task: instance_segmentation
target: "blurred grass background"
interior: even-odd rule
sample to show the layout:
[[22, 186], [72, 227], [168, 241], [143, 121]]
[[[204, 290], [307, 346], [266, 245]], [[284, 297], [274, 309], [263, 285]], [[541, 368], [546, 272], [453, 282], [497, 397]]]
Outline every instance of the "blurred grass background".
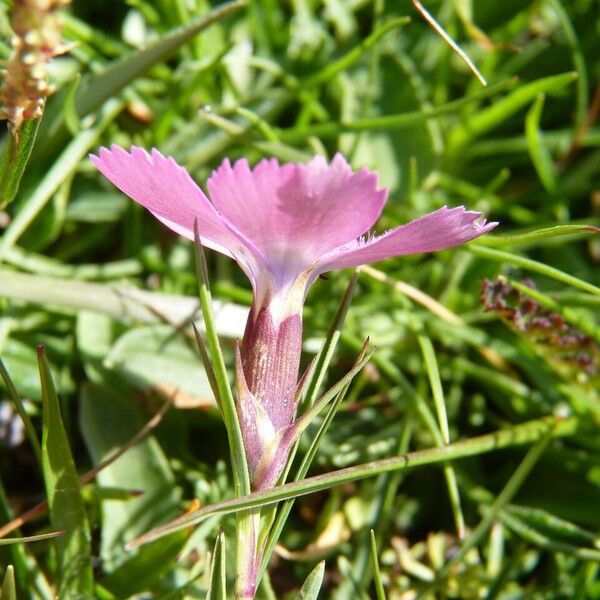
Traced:
[[[204, 505], [232, 496], [225, 436], [188, 327], [196, 292], [192, 244], [173, 235], [99, 176], [85, 156], [105, 144], [156, 146], [186, 167], [201, 185], [224, 157], [296, 161], [340, 151], [355, 165], [377, 170], [390, 195], [378, 232], [445, 205], [465, 205], [501, 223], [495, 234], [470, 245], [434, 255], [391, 260], [361, 274], [331, 374], [332, 383], [350, 367], [360, 342], [368, 335], [378, 346], [375, 357], [356, 381], [323, 442], [312, 471], [316, 473], [467, 438], [551, 415], [572, 418], [573, 435], [551, 441], [539, 459], [526, 458], [530, 474], [502, 496], [528, 450], [518, 447], [435, 467], [384, 475], [298, 499], [259, 597], [292, 598], [318, 559], [327, 558], [322, 598], [382, 598], [380, 586], [373, 583], [369, 531], [373, 529], [386, 598], [600, 598], [600, 447], [597, 428], [600, 423], [600, 241], [592, 228], [600, 226], [600, 54], [600, 13], [594, 0], [476, 2], [453, 0], [427, 2], [426, 7], [471, 58], [489, 83], [485, 88], [408, 1], [324, 0], [259, 1], [222, 6], [198, 0], [136, 0], [108, 2], [77, 0], [60, 11], [63, 40], [72, 47], [49, 64], [48, 78], [54, 89], [36, 133], [26, 122], [16, 157], [32, 152], [13, 200], [21, 163], [6, 159], [11, 138], [3, 127], [2, 211], [0, 217], [0, 354], [32, 426], [24, 432], [11, 386], [0, 387], [0, 519], [4, 524], [50, 495], [50, 513], [23, 524], [25, 536], [75, 526], [77, 536], [0, 547], [0, 566], [14, 565], [18, 598], [91, 597], [205, 598], [208, 556], [220, 527], [232, 538], [233, 518], [210, 518], [193, 531], [179, 532], [128, 555], [123, 543], [189, 508], [194, 498]], [[227, 347], [242, 333], [250, 285], [231, 260], [209, 256], [213, 296], [229, 305], [219, 325]], [[350, 276], [342, 271], [314, 284], [305, 308], [306, 362], [317, 352]], [[80, 489], [75, 479], [129, 440], [172, 394], [176, 404], [152, 433]], [[35, 346], [43, 343], [59, 397], [43, 405], [60, 407], [65, 430], [43, 406]], [[19, 2], [0, 2], [0, 59], [10, 60], [11, 15]], [[65, 472], [70, 495], [66, 500], [51, 494]], [[44, 442], [37, 453], [33, 435]]]

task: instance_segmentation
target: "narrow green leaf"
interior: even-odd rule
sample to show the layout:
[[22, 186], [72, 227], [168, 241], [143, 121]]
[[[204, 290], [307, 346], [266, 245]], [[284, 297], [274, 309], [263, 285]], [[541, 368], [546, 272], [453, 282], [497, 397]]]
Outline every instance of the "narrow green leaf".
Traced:
[[584, 529], [577, 525], [559, 517], [542, 509], [524, 506], [514, 505], [510, 505], [504, 511], [525, 523], [527, 525], [548, 536], [555, 541], [568, 543], [583, 546], [594, 546], [600, 549], [600, 537], [597, 533], [593, 533]]
[[27, 543], [41, 541], [61, 536], [64, 532], [60, 531], [56, 531], [47, 533], [29, 536], [12, 538], [0, 538], [0, 545], [8, 545], [18, 543]]
[[[207, 349], [212, 366], [212, 376], [218, 390], [219, 406], [227, 433], [232, 466], [235, 497], [250, 494], [250, 478], [239, 419], [223, 355], [215, 326], [207, 267], [198, 222], [194, 222], [194, 241], [196, 269], [200, 304], [206, 333]], [[247, 572], [247, 552], [254, 552], [254, 548], [250, 549], [246, 547], [255, 537], [253, 516], [247, 512], [241, 511], [236, 514], [236, 571], [239, 576]], [[237, 578], [236, 585], [241, 580]]]
[[479, 239], [479, 244], [483, 245], [496, 247], [536, 243], [545, 239], [571, 235], [600, 233], [600, 228], [592, 225], [576, 225], [563, 225], [548, 227], [525, 233], [510, 235], [487, 235]]
[[577, 73], [569, 72], [542, 78], [520, 86], [515, 90], [503, 98], [492, 103], [489, 107], [474, 113], [469, 114], [468, 120], [463, 124], [457, 126], [451, 133], [448, 146], [451, 153], [455, 153], [456, 157], [460, 156], [458, 151], [467, 143], [482, 134], [499, 125], [512, 115], [535, 99], [541, 93], [557, 92], [577, 79]]
[[214, 376], [219, 394], [220, 406], [229, 441], [236, 496], [240, 496], [249, 493], [250, 487], [249, 473], [244, 448], [242, 435], [232, 391], [223, 355], [221, 350], [215, 325], [206, 262], [197, 221], [195, 227], [195, 254], [200, 303], [202, 312], [208, 350], [214, 371]]
[[316, 416], [324, 409], [326, 405], [334, 399], [345, 387], [349, 385], [354, 378], [362, 369], [370, 359], [374, 351], [374, 347], [368, 347], [368, 340], [361, 351], [361, 355], [359, 359], [352, 368], [343, 377], [318, 399], [310, 409], [297, 419], [296, 423], [298, 432], [304, 431]]
[[28, 162], [36, 137], [41, 119], [31, 119], [24, 122], [17, 137], [9, 132], [0, 157], [0, 211], [13, 200], [18, 191], [20, 182]]
[[569, 554], [581, 560], [600, 562], [600, 550], [597, 548], [584, 547], [551, 538], [544, 532], [542, 532], [528, 524], [523, 520], [504, 510], [499, 517], [501, 521], [506, 527], [514, 532], [528, 542], [545, 549], [558, 552]]
[[39, 183], [30, 197], [24, 202], [16, 216], [4, 233], [0, 247], [0, 257], [7, 248], [12, 247], [41, 211], [59, 187], [73, 172], [80, 161], [96, 143], [104, 129], [110, 124], [123, 107], [122, 100], [112, 100], [107, 103], [97, 121], [93, 126], [81, 132], [72, 140], [55, 161], [52, 166]]
[[14, 569], [12, 565], [8, 565], [5, 574], [2, 586], [2, 590], [0, 596], [1, 600], [17, 600], [15, 579], [14, 574]]
[[41, 467], [42, 462], [41, 455], [41, 446], [37, 434], [33, 425], [8, 372], [1, 358], [0, 359], [0, 376], [2, 379], [9, 397], [22, 420], [25, 427], [25, 431], [34, 453], [39, 466]]
[[[448, 444], [450, 440], [449, 428], [444, 396], [436, 357], [434, 349], [430, 339], [423, 335], [419, 335], [418, 339], [423, 355], [437, 414], [439, 428], [442, 435], [444, 444]], [[449, 464], [444, 467], [444, 474], [448, 490], [450, 502], [458, 538], [463, 538], [465, 531], [465, 523], [462, 511], [459, 491], [455, 471]]]
[[525, 120], [525, 130], [528, 143], [529, 153], [533, 164], [537, 172], [539, 179], [546, 190], [551, 193], [555, 192], [557, 187], [556, 178], [556, 169], [550, 153], [544, 142], [543, 136], [540, 127], [541, 116], [545, 98], [544, 94], [539, 94], [527, 114]]
[[253, 509], [347, 483], [374, 476], [383, 473], [415, 468], [420, 466], [438, 464], [505, 448], [536, 442], [550, 431], [553, 438], [563, 437], [572, 435], [577, 431], [578, 420], [574, 418], [557, 421], [553, 416], [531, 421], [502, 430], [450, 444], [444, 447], [418, 451], [342, 469], [280, 486], [276, 488], [213, 504], [183, 516], [151, 531], [130, 543], [128, 547], [132, 549], [175, 531], [194, 525], [213, 515], [222, 514]]
[[478, 244], [470, 244], [464, 247], [474, 254], [482, 257], [501, 262], [505, 262], [511, 265], [538, 273], [594, 295], [600, 297], [600, 288], [581, 279], [545, 264], [516, 254], [485, 247]]
[[345, 320], [356, 285], [359, 276], [359, 272], [355, 271], [350, 279], [322, 346], [318, 353], [315, 366], [306, 387], [305, 397], [302, 401], [299, 408], [299, 414], [303, 414], [305, 410], [313, 405], [317, 394], [326, 376], [328, 367], [331, 361], [341, 334], [342, 327]]
[[56, 542], [58, 569], [58, 596], [65, 598], [92, 598], [94, 584], [91, 560], [90, 533], [81, 495], [78, 477], [61, 416], [58, 399], [43, 346], [38, 346], [38, 362], [42, 393], [43, 413], [42, 460], [43, 474], [46, 487], [51, 522], [54, 529], [66, 532]]
[[84, 116], [95, 110], [105, 101], [119, 92], [153, 65], [168, 58], [170, 54], [197, 34], [219, 20], [245, 6], [247, 0], [234, 0], [215, 9], [208, 13], [192, 21], [188, 24], [160, 37], [158, 41], [131, 55], [112, 63], [101, 73], [95, 77], [76, 95], [75, 106], [78, 116]]
[[324, 576], [325, 568], [325, 561], [320, 561], [311, 572], [307, 578], [296, 596], [296, 600], [317, 600]]
[[432, 108], [396, 114], [392, 114], [376, 117], [367, 117], [345, 122], [326, 122], [286, 129], [276, 130], [277, 135], [280, 140], [287, 142], [297, 142], [313, 136], [325, 138], [336, 136], [343, 132], [405, 129], [427, 121], [431, 118], [456, 112], [462, 108], [476, 103], [484, 99], [516, 86], [516, 80], [509, 79], [470, 95]]
[[490, 528], [493, 522], [497, 520], [502, 510], [515, 495], [522, 485], [529, 474], [544, 452], [553, 437], [553, 430], [551, 426], [535, 443], [523, 459], [478, 525], [469, 536], [465, 539], [457, 553], [451, 558], [437, 574], [436, 581], [442, 579], [448, 575], [456, 565], [462, 561], [470, 549], [476, 546]]
[[319, 71], [299, 82], [301, 88], [312, 87], [331, 80], [335, 75], [348, 68], [358, 61], [365, 52], [377, 44], [382, 37], [392, 30], [402, 27], [410, 23], [410, 17], [401, 17], [390, 20], [376, 29], [358, 45], [337, 60], [330, 63], [323, 69]]
[[580, 129], [584, 125], [588, 112], [588, 104], [590, 93], [588, 75], [588, 68], [586, 65], [586, 59], [581, 46], [578, 35], [566, 9], [561, 0], [548, 0], [548, 4], [555, 12], [562, 26], [565, 38], [571, 52], [573, 64], [578, 75], [577, 84], [577, 95], [576, 108], [575, 129]]
[[75, 107], [75, 100], [81, 79], [81, 73], [76, 73], [72, 81], [68, 82], [66, 94], [63, 105], [63, 112], [65, 124], [70, 133], [74, 137], [81, 131], [81, 120]]
[[222, 530], [217, 537], [214, 548], [212, 557], [210, 575], [209, 586], [205, 600], [227, 600], [226, 589], [226, 568], [225, 537]]
[[374, 531], [371, 528], [370, 533], [370, 553], [373, 572], [373, 579], [375, 586], [377, 600], [386, 600], [385, 592], [382, 580], [378, 557], [377, 544]]

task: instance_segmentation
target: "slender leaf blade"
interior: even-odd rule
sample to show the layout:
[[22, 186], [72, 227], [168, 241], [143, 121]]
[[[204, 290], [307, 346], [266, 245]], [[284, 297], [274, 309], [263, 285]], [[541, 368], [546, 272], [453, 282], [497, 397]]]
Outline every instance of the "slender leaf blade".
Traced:
[[38, 346], [38, 362], [42, 393], [43, 412], [42, 467], [46, 488], [51, 522], [54, 529], [66, 532], [56, 540], [59, 578], [58, 595], [65, 598], [71, 597], [92, 598], [94, 585], [91, 558], [90, 531], [81, 495], [77, 472], [61, 416], [58, 398], [43, 345]]
[[320, 561], [309, 575], [303, 584], [296, 597], [296, 600], [317, 600], [324, 576], [325, 568], [325, 561]]
[[12, 565], [8, 565], [5, 574], [2, 586], [2, 591], [0, 597], [3, 600], [17, 600], [15, 579], [14, 574], [14, 568]]
[[212, 558], [209, 584], [209, 588], [206, 596], [206, 600], [226, 600], [226, 578], [225, 545], [225, 537], [222, 530], [217, 537], [215, 544]]
[[113, 63], [86, 86], [75, 96], [75, 108], [78, 116], [85, 116], [99, 107], [104, 101], [118, 93], [153, 65], [164, 60], [179, 47], [203, 30], [224, 17], [242, 8], [247, 0], [236, 0], [223, 5], [160, 38], [157, 42], [143, 49]]
[[26, 120], [17, 135], [9, 133], [0, 158], [0, 209], [2, 209], [14, 199], [18, 191], [21, 180], [29, 160], [32, 149], [39, 129], [40, 119], [34, 119]]

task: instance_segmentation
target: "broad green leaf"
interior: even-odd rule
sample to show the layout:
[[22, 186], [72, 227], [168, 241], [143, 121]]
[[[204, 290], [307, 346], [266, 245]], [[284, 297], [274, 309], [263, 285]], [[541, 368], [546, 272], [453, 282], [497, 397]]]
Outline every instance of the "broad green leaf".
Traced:
[[107, 369], [116, 371], [132, 384], [141, 389], [145, 390], [153, 388], [165, 395], [175, 395], [175, 404], [183, 407], [187, 401], [190, 407], [216, 408], [212, 391], [205, 372], [197, 354], [193, 349], [193, 342], [187, 343], [181, 334], [168, 325], [154, 325], [154, 326], [135, 328], [128, 331], [119, 338], [104, 360], [104, 365]]
[[296, 600], [317, 600], [324, 576], [325, 568], [325, 561], [320, 561], [309, 575], [296, 596]]
[[17, 600], [15, 580], [14, 573], [14, 569], [12, 565], [8, 565], [6, 569], [2, 586], [0, 597], [1, 600]]
[[28, 162], [36, 137], [40, 122], [40, 119], [31, 119], [24, 122], [17, 136], [9, 132], [2, 151], [0, 159], [0, 210], [13, 200], [18, 191], [20, 182]]
[[41, 345], [38, 349], [38, 360], [42, 392], [43, 413], [42, 464], [52, 527], [65, 533], [56, 542], [58, 569], [58, 596], [65, 598], [93, 598], [93, 577], [91, 560], [90, 531], [81, 495], [78, 477], [61, 416], [59, 403], [44, 349]]
[[[124, 549], [124, 544], [153, 526], [179, 513], [180, 490], [176, 488], [173, 474], [166, 458], [155, 439], [149, 436], [99, 473], [96, 480], [103, 487], [143, 491], [141, 496], [125, 501], [107, 498], [101, 502], [102, 529], [100, 552], [105, 572], [112, 573], [129, 558]], [[109, 456], [113, 451], [131, 439], [140, 429], [144, 421], [130, 397], [118, 395], [108, 386], [89, 385], [82, 390], [81, 399], [80, 427], [86, 444], [94, 463], [98, 464]]]
[[141, 593], [152, 587], [176, 567], [177, 560], [189, 536], [188, 531], [180, 531], [142, 549], [132, 557], [128, 555], [125, 561], [114, 571], [101, 580], [101, 585], [112, 592], [116, 598], [126, 598]]
[[[125, 322], [138, 321], [146, 323], [169, 323], [178, 328], [190, 319], [198, 311], [199, 305], [197, 298], [146, 291], [128, 285], [91, 283], [62, 278], [20, 273], [0, 267], [0, 297], [17, 300], [23, 300], [46, 306], [54, 306], [79, 310], [96, 311]], [[218, 335], [230, 338], [241, 338], [248, 313], [248, 308], [232, 303], [213, 300], [215, 323]], [[16, 382], [20, 380], [14, 373], [10, 360], [5, 360]], [[21, 392], [31, 394], [29, 390]]]
[[212, 557], [210, 574], [209, 587], [205, 600], [227, 600], [226, 589], [226, 568], [225, 537], [222, 530], [217, 537], [214, 548]]

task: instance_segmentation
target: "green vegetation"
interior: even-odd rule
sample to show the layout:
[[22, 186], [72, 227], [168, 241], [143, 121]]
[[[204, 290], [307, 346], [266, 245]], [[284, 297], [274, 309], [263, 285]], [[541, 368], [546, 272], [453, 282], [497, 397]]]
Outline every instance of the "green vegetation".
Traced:
[[[48, 65], [49, 95], [41, 121], [25, 119], [19, 132], [2, 124], [0, 141], [0, 563], [1, 598], [232, 598], [235, 572], [235, 530], [250, 507], [271, 506], [270, 559], [257, 599], [600, 599], [600, 128], [599, 16], [595, 0], [423, 1], [424, 6], [481, 71], [486, 87], [408, 0], [253, 0], [211, 5], [203, 0], [137, 0], [102, 3], [80, 0], [44, 17], [62, 23], [63, 50]], [[186, 167], [201, 186], [222, 159], [277, 157], [282, 163], [342, 152], [354, 166], [375, 170], [391, 195], [377, 227], [378, 233], [443, 206], [466, 206], [501, 224], [494, 232], [470, 244], [435, 254], [397, 258], [353, 273], [333, 272], [315, 283], [306, 302], [303, 367], [326, 345], [316, 365], [329, 369], [307, 387], [306, 408], [340, 380], [326, 407], [303, 434], [286, 486], [240, 498], [249, 487], [231, 467], [227, 433], [214, 401], [215, 374], [204, 370], [191, 322], [201, 323], [194, 245], [172, 234], [97, 174], [86, 155], [112, 143], [156, 147]], [[233, 373], [235, 339], [241, 337], [252, 292], [244, 275], [230, 259], [205, 251], [216, 332], [206, 334], [208, 353], [221, 341], [224, 370]], [[0, 0], [0, 59], [11, 57], [11, 16], [21, 2]], [[360, 368], [367, 336], [376, 347], [366, 366]], [[354, 292], [343, 326], [345, 292]], [[126, 545], [152, 530], [145, 545]]]

